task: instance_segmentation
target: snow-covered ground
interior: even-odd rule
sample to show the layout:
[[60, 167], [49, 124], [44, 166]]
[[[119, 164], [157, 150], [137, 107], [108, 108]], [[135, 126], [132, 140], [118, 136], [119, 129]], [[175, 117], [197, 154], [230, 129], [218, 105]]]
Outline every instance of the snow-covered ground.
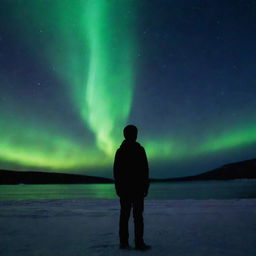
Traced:
[[[10, 255], [27, 256], [33, 255], [38, 256], [71, 256], [118, 255], [127, 256], [131, 255], [174, 256], [213, 256], [218, 255], [229, 256], [233, 255], [256, 256], [256, 199], [226, 200], [199, 200], [145, 201], [145, 242], [153, 246], [151, 250], [144, 252], [132, 250], [128, 251], [118, 250], [118, 230], [119, 202], [115, 200], [101, 200], [77, 199], [75, 200], [37, 200], [0, 202], [0, 256]], [[132, 221], [130, 226], [131, 244], [133, 239]]]

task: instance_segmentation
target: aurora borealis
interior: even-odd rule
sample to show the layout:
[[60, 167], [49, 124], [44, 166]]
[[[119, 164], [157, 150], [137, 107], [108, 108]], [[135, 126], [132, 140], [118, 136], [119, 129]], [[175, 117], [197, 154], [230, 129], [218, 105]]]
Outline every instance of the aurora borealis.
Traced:
[[84, 14], [87, 21], [86, 27], [90, 53], [89, 59], [88, 78], [86, 89], [86, 100], [88, 111], [85, 111], [84, 116], [85, 123], [88, 123], [95, 135], [98, 147], [102, 151], [112, 156], [115, 149], [118, 136], [116, 136], [127, 120], [130, 111], [132, 98], [134, 74], [133, 53], [133, 35], [131, 31], [133, 28], [130, 23], [130, 17], [124, 17], [121, 15], [129, 6], [129, 1], [88, 1], [87, 12]]
[[122, 140], [122, 128], [130, 122], [139, 127], [139, 140], [148, 153], [152, 177], [169, 177], [189, 175], [205, 171], [233, 161], [239, 161], [255, 157], [256, 143], [256, 85], [255, 81], [256, 35], [256, 3], [252, 0], [241, 1], [235, 0], [230, 6], [230, 1], [204, 1], [124, 0], [3, 0], [0, 12], [0, 74], [1, 78], [0, 93], [0, 169], [23, 170], [33, 170], [76, 173], [110, 177], [114, 152]]

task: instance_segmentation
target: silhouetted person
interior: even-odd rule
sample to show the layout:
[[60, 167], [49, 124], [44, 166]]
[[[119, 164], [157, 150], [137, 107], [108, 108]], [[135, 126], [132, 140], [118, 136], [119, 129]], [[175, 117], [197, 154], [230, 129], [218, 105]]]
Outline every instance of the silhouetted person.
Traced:
[[115, 187], [117, 195], [120, 197], [120, 204], [121, 208], [120, 213], [119, 231], [120, 245], [121, 250], [130, 248], [129, 243], [128, 223], [132, 207], [133, 209], [134, 226], [135, 236], [135, 248], [139, 250], [146, 250], [151, 248], [145, 244], [143, 238], [144, 226], [143, 219], [144, 197], [147, 196], [149, 185], [149, 174], [147, 157], [144, 149], [140, 144], [136, 142], [138, 130], [134, 125], [129, 125], [124, 128], [123, 133], [125, 138], [120, 147], [116, 152], [114, 163], [114, 171]]

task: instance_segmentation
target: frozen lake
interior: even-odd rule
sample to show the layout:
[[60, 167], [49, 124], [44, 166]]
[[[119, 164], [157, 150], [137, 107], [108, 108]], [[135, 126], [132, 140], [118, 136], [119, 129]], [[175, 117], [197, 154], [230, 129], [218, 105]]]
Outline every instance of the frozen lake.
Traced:
[[[151, 250], [144, 253], [134, 250], [118, 250], [119, 241], [118, 236], [119, 206], [118, 200], [97, 199], [59, 199], [55, 200], [34, 200], [0, 201], [0, 235], [1, 239], [0, 250], [0, 256], [74, 256], [140, 256], [144, 255], [151, 256], [166, 256], [170, 255], [181, 256], [256, 256], [255, 232], [256, 220], [256, 199], [212, 200], [146, 200], [144, 216], [145, 224], [145, 241], [152, 246]], [[134, 246], [133, 240], [134, 238], [132, 218], [130, 224], [130, 244]]]
[[[197, 181], [158, 183], [151, 183], [149, 194], [147, 199], [160, 200], [192, 199], [229, 199], [256, 198], [256, 180], [248, 180], [244, 179], [242, 180], [218, 181]], [[55, 184], [51, 185], [0, 185], [0, 200], [4, 201], [9, 200], [45, 199], [111, 199], [115, 199], [116, 196], [113, 184], [70, 184], [58, 185]]]

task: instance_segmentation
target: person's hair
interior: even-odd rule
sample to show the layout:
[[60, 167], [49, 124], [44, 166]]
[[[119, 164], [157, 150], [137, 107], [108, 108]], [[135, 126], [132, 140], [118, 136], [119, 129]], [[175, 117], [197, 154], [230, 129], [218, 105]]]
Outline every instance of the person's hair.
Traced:
[[123, 134], [125, 138], [125, 139], [130, 140], [136, 140], [138, 131], [137, 127], [133, 125], [127, 125], [123, 130]]

